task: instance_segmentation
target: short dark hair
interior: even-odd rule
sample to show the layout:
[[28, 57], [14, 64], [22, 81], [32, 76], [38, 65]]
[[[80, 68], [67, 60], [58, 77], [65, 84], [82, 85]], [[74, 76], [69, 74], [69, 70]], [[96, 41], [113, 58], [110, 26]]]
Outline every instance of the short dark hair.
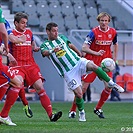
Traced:
[[23, 18], [27, 19], [28, 21], [28, 15], [25, 13], [19, 12], [15, 14], [14, 19], [14, 23], [16, 20], [19, 24], [19, 21]]
[[49, 31], [53, 28], [51, 27], [58, 27], [58, 25], [56, 23], [52, 22], [48, 23], [46, 26], [46, 30], [50, 30]]

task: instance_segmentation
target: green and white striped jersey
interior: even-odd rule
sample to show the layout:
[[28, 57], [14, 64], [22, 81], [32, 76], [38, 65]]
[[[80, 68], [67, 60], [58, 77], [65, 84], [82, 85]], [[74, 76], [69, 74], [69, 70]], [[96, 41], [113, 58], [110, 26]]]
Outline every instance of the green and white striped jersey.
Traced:
[[3, 15], [2, 9], [0, 7], [0, 23], [5, 23], [5, 19]]
[[60, 75], [63, 76], [65, 75], [63, 74], [73, 69], [73, 67], [77, 64], [80, 59], [80, 58], [77, 54], [76, 52], [69, 48], [68, 44], [71, 43], [64, 35], [59, 35], [56, 40], [51, 41], [47, 40], [40, 46], [42, 54], [45, 50], [51, 50], [55, 48], [56, 47], [60, 47], [61, 49], [61, 50], [55, 53], [54, 51], [50, 56], [50, 59]]

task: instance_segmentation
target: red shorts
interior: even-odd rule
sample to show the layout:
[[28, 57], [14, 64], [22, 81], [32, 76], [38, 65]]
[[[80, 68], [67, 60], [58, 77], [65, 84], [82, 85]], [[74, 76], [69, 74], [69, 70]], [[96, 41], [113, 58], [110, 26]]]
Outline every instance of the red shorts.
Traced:
[[[82, 81], [89, 83], [92, 83], [95, 79], [97, 75], [95, 75], [97, 74], [93, 72], [91, 73], [87, 74], [89, 75], [85, 75], [82, 77]], [[113, 75], [112, 72], [108, 72], [107, 75], [112, 78]]]
[[15, 73], [11, 70], [13, 69], [8, 67], [9, 66], [3, 65], [0, 67], [0, 85], [1, 85], [7, 82], [9, 80], [4, 76], [2, 75], [2, 71], [9, 79], [13, 79], [15, 77]]
[[26, 65], [28, 66], [13, 67], [13, 69], [16, 75], [21, 75], [25, 81], [27, 86], [30, 86], [34, 84], [37, 80], [41, 78], [43, 82], [45, 80], [42, 76], [40, 72], [40, 67], [39, 69], [38, 65], [35, 64], [35, 65], [30, 66]]

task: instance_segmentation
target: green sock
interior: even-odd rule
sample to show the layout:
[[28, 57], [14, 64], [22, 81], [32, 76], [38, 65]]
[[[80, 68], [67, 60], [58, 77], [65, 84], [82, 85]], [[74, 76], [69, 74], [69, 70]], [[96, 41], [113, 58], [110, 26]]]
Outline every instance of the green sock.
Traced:
[[100, 78], [107, 82], [111, 81], [110, 80], [110, 77], [106, 74], [107, 73], [103, 71], [102, 68], [98, 67], [98, 68], [95, 72], [98, 76]]
[[80, 98], [76, 97], [76, 104], [77, 106], [79, 111], [82, 111], [84, 108], [84, 102], [83, 98]]

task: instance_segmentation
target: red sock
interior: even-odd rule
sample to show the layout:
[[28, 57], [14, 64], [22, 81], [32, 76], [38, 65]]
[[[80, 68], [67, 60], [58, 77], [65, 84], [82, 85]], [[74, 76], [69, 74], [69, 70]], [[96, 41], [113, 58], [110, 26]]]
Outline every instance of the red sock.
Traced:
[[70, 110], [70, 113], [72, 111], [76, 112], [77, 104], [76, 106], [75, 96], [74, 98], [74, 102], [73, 100], [72, 106]]
[[105, 89], [104, 89], [101, 94], [101, 96], [99, 101], [97, 105], [96, 104], [96, 109], [101, 109], [104, 103], [105, 103], [109, 96], [111, 92], [112, 91], [109, 91]]
[[25, 96], [25, 92], [24, 88], [21, 88], [19, 92], [19, 97], [20, 97], [22, 102], [24, 106], [28, 105], [28, 102]]
[[6, 93], [7, 90], [9, 86], [4, 86], [0, 88], [0, 100], [2, 100], [2, 99]]
[[3, 108], [1, 112], [1, 117], [8, 117], [9, 112], [11, 108], [17, 99], [18, 97], [19, 89], [15, 88], [10, 88], [10, 89], [7, 94], [6, 100]]
[[43, 107], [46, 111], [49, 117], [50, 119], [52, 115], [52, 106], [49, 98], [46, 93], [44, 89], [43, 89], [38, 93], [40, 100], [40, 101]]

